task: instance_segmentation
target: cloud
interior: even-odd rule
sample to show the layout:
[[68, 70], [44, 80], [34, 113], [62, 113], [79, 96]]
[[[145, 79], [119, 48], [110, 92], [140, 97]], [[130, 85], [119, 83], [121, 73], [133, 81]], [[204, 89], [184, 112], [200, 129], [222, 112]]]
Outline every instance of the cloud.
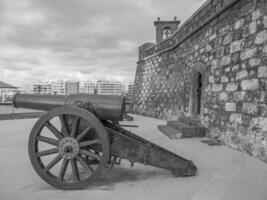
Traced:
[[31, 84], [36, 81], [59, 79], [88, 79], [94, 81], [99, 78], [104, 77], [117, 79], [126, 82], [133, 81], [136, 69], [137, 53], [138, 46], [146, 42], [155, 40], [153, 22], [157, 16], [167, 20], [176, 16], [183, 21], [188, 18], [205, 0], [193, 0], [189, 1], [181, 0], [168, 0], [164, 1], [158, 0], [137, 0], [133, 1], [117, 0], [92, 0], [88, 1], [82, 0], [26, 0], [22, 1], [10, 0], [2, 0], [0, 3], [0, 21], [1, 25], [0, 30], [0, 74], [1, 80], [17, 86], [25, 84]]

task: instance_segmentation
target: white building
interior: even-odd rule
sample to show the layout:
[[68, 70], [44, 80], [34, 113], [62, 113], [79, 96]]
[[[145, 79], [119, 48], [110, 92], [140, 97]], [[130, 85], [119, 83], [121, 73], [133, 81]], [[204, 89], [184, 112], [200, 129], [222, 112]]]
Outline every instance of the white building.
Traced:
[[118, 81], [113, 81], [101, 80], [97, 82], [97, 94], [102, 95], [123, 95], [124, 91], [124, 85]]
[[134, 84], [132, 81], [130, 84], [129, 82], [127, 94], [127, 99], [128, 101], [132, 101], [133, 97], [134, 88]]
[[32, 87], [32, 93], [37, 94], [51, 94], [52, 90], [51, 89], [51, 84], [47, 82], [39, 82], [41, 83], [34, 84]]
[[81, 86], [81, 91], [82, 93], [91, 94], [95, 94], [95, 83], [91, 82], [87, 81], [89, 82], [84, 82], [82, 88]]
[[57, 81], [51, 82], [51, 93], [54, 95], [65, 95], [65, 84], [63, 80], [59, 80]]
[[80, 89], [79, 85], [80, 87], [80, 82], [76, 81], [66, 81], [65, 84], [65, 91], [66, 95], [79, 93], [80, 91]]
[[18, 92], [18, 88], [11, 85], [3, 82], [1, 80], [0, 82], [0, 102], [11, 102], [11, 100], [15, 93]]

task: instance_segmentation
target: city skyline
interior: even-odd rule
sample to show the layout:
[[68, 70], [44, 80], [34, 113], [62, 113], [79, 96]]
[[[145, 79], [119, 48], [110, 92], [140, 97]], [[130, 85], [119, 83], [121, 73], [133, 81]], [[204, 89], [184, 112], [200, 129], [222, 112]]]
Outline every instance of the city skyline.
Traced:
[[156, 0], [141, 0], [132, 2], [119, 0], [113, 1], [63, 1], [59, 0], [47, 1], [30, 0], [22, 1], [14, 1], [2, 0], [0, 4], [1, 11], [0, 16], [1, 25], [0, 38], [1, 47], [0, 60], [0, 76], [2, 81], [12, 84], [18, 87], [31, 84], [38, 80], [43, 81], [57, 79], [73, 79], [81, 81], [88, 79], [94, 81], [104, 76], [110, 79], [118, 80], [124, 83], [133, 81], [136, 67], [138, 46], [145, 41], [155, 42], [154, 28], [150, 25], [159, 16], [164, 20], [169, 20], [176, 16], [178, 20], [185, 21], [195, 9], [196, 10], [205, 0], [181, 1], [171, 0], [167, 3]]

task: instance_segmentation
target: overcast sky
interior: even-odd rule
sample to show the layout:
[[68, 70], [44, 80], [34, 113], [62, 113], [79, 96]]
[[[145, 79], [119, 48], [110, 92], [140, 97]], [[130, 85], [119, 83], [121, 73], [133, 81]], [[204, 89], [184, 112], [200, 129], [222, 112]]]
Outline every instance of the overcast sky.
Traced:
[[0, 0], [0, 80], [18, 86], [29, 85], [38, 81], [43, 81], [59, 79], [78, 80], [82, 81], [87, 80], [95, 81], [102, 78], [119, 80], [125, 83], [133, 81], [136, 68], [138, 46], [146, 42], [155, 42], [155, 32], [153, 21], [159, 16], [164, 20], [170, 20], [175, 16], [183, 22], [198, 8], [206, 1], [204, 0]]

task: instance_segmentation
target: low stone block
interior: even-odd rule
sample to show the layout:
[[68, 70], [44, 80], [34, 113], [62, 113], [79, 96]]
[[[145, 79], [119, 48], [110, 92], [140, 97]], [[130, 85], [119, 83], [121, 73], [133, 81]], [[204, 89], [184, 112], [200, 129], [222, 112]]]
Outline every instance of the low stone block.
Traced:
[[238, 87], [238, 85], [236, 83], [232, 82], [230, 83], [228, 83], [226, 87], [226, 91], [236, 91]]
[[225, 102], [225, 111], [236, 111], [236, 103], [227, 102], [226, 104]]
[[258, 70], [258, 77], [265, 77], [266, 79], [267, 75], [267, 66], [260, 66]]
[[239, 69], [239, 65], [235, 65], [232, 67], [232, 71], [237, 71]]
[[248, 72], [246, 70], [242, 70], [242, 71], [237, 72], [236, 76], [236, 80], [242, 79], [248, 76]]
[[251, 114], [253, 115], [257, 113], [258, 111], [258, 107], [256, 103], [243, 103], [242, 112], [246, 113], [247, 114]]
[[240, 56], [241, 60], [244, 60], [250, 58], [256, 54], [257, 52], [257, 48], [255, 47], [253, 48], [248, 49], [243, 52], [242, 52]]
[[255, 43], [257, 44], [261, 44], [267, 41], [267, 34], [266, 30], [264, 30], [260, 32], [256, 35]]
[[252, 79], [250, 80], [244, 80], [241, 82], [241, 86], [243, 90], [257, 90], [259, 88], [259, 84], [258, 79]]

